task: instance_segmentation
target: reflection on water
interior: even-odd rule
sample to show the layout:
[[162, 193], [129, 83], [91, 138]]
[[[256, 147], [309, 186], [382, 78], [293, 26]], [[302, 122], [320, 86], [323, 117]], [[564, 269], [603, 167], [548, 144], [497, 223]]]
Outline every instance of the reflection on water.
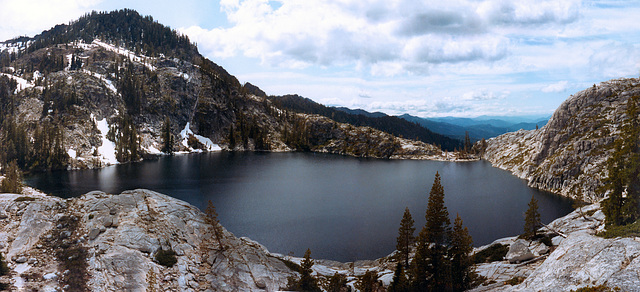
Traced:
[[542, 220], [548, 222], [571, 211], [571, 202], [558, 196], [528, 188], [525, 182], [504, 171], [492, 167], [486, 162], [455, 163], [447, 162], [364, 159], [325, 154], [301, 153], [235, 153], [222, 152], [163, 157], [158, 160], [114, 166], [96, 170], [64, 171], [39, 174], [26, 179], [29, 185], [63, 197], [78, 196], [95, 189], [115, 194], [128, 189], [147, 188], [184, 200], [202, 209], [210, 199], [216, 206], [221, 223], [237, 236], [247, 236], [265, 245], [272, 251], [286, 254], [292, 252], [300, 257], [308, 247], [312, 250], [314, 257], [344, 261], [376, 258], [387, 255], [394, 250], [398, 227], [405, 207], [410, 207], [418, 231], [424, 223], [428, 195], [436, 171], [440, 172], [445, 193], [445, 202], [452, 220], [458, 212], [473, 237], [475, 246], [486, 244], [498, 238], [521, 233], [524, 220], [523, 214], [532, 195], [537, 198]]

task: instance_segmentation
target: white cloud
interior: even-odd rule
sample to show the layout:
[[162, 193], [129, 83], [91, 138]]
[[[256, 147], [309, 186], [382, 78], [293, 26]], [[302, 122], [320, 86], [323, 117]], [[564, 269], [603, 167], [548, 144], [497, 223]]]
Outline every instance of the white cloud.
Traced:
[[2, 41], [19, 36], [24, 35], [32, 36], [52, 27], [58, 24], [67, 23], [78, 18], [103, 0], [0, 0], [0, 41]]
[[[579, 2], [574, 0], [554, 1], [519, 1], [514, 4], [509, 1], [494, 0], [478, 1], [467, 0], [418, 2], [406, 0], [388, 1], [334, 0], [312, 1], [280, 0], [281, 6], [276, 9], [266, 0], [223, 0], [220, 7], [227, 15], [232, 27], [207, 30], [197, 27], [182, 28], [184, 32], [197, 42], [204, 53], [210, 56], [226, 58], [240, 55], [259, 59], [264, 66], [302, 68], [309, 66], [354, 66], [361, 70], [367, 70], [372, 74], [392, 75], [407, 73], [423, 75], [432, 72], [433, 65], [455, 63], [494, 62], [508, 57], [511, 46], [510, 36], [502, 29], [515, 25], [533, 28], [548, 25], [562, 25], [577, 20], [579, 13]], [[393, 64], [390, 70], [380, 70], [380, 63]]]
[[542, 88], [541, 89], [542, 92], [548, 93], [555, 92], [557, 93], [566, 91], [568, 87], [568, 81], [564, 80], [566, 81], [560, 81], [556, 83], [550, 84]]
[[473, 101], [483, 101], [499, 99], [503, 99], [507, 97], [508, 96], [510, 92], [506, 91], [505, 91], [498, 93], [493, 92], [486, 89], [482, 89], [480, 90], [475, 90], [464, 93], [461, 98], [462, 100]]

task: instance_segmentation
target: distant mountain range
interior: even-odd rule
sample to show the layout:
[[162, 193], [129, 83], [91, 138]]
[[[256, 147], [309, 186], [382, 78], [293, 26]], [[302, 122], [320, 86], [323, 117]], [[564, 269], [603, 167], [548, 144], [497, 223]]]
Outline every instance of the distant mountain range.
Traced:
[[467, 130], [471, 139], [476, 140], [486, 139], [498, 136], [505, 133], [517, 131], [521, 129], [530, 130], [545, 126], [551, 116], [506, 116], [502, 117], [488, 116], [482, 116], [475, 118], [461, 118], [453, 117], [431, 118], [422, 118], [405, 114], [398, 117], [413, 122], [429, 129], [434, 132], [458, 139], [463, 139]]
[[[406, 114], [404, 114], [396, 117], [419, 125], [433, 132], [450, 137], [454, 139], [464, 139], [467, 130], [471, 139], [475, 141], [495, 137], [505, 133], [517, 131], [521, 129], [531, 130], [545, 125], [551, 116], [481, 116], [474, 118], [442, 117], [438, 118], [422, 118]], [[380, 112], [370, 112], [360, 109], [351, 109], [344, 107], [334, 107], [334, 109], [345, 112], [352, 115], [361, 115], [371, 118], [375, 118], [392, 117]]]

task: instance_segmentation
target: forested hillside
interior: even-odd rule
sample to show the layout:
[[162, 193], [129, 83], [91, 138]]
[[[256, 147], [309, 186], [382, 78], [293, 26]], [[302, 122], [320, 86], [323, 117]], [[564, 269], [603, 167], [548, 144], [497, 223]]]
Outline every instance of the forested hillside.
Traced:
[[351, 124], [357, 126], [365, 126], [374, 128], [394, 135], [417, 140], [431, 144], [439, 145], [444, 150], [453, 151], [462, 147], [462, 141], [435, 133], [421, 126], [416, 123], [410, 122], [394, 116], [374, 116], [350, 113], [340, 109], [325, 106], [306, 98], [295, 95], [286, 95], [284, 96], [269, 96], [268, 98], [278, 105], [289, 110], [301, 113], [322, 115], [338, 122]]
[[[313, 112], [300, 112], [266, 98], [266, 94], [251, 84], [241, 85], [235, 77], [213, 62], [201, 56], [187, 37], [132, 10], [125, 9], [111, 12], [92, 12], [68, 24], [59, 25], [32, 38], [23, 37], [0, 43], [0, 148], [0, 165], [15, 161], [23, 170], [34, 171], [54, 169], [93, 167], [138, 160], [163, 153], [223, 149], [235, 151], [318, 151], [357, 156], [386, 158], [400, 156], [437, 157], [441, 152], [435, 146], [396, 137], [391, 134], [428, 141], [440, 141], [427, 139], [431, 133], [393, 132], [380, 125], [342, 118], [339, 122]], [[441, 144], [447, 149], [454, 148], [453, 142], [445, 139]]]

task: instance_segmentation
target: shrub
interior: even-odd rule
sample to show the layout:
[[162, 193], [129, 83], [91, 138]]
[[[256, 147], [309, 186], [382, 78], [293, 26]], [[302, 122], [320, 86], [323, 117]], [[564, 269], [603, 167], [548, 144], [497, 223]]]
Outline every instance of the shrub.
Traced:
[[10, 270], [7, 265], [1, 253], [0, 254], [0, 276], [9, 275]]
[[586, 287], [580, 288], [576, 290], [571, 290], [571, 292], [608, 292], [621, 291], [621, 289], [617, 287], [613, 288], [613, 289], [609, 287], [603, 285], [599, 285], [599, 286]]
[[514, 286], [517, 285], [518, 285], [523, 282], [526, 278], [524, 277], [518, 276], [514, 276], [514, 277], [506, 281], [505, 280], [505, 284]]
[[500, 261], [502, 261], [508, 251], [508, 246], [496, 243], [483, 250], [480, 251], [473, 256], [473, 260], [475, 264], [482, 263]]
[[170, 268], [171, 267], [177, 263], [177, 259], [176, 254], [172, 249], [167, 250], [163, 250], [161, 249], [156, 252], [155, 257], [155, 261], [159, 264]]
[[14, 200], [16, 202], [20, 202], [33, 201], [36, 199], [32, 197], [23, 196], [21, 196], [19, 197]]
[[637, 221], [631, 224], [619, 226], [615, 225], [609, 226], [606, 229], [606, 231], [598, 233], [597, 235], [605, 238], [626, 237], [640, 236], [640, 221]]
[[15, 193], [17, 194], [22, 193], [22, 174], [15, 161], [11, 161], [7, 166], [5, 170], [5, 177], [0, 184], [0, 192], [5, 193]]

